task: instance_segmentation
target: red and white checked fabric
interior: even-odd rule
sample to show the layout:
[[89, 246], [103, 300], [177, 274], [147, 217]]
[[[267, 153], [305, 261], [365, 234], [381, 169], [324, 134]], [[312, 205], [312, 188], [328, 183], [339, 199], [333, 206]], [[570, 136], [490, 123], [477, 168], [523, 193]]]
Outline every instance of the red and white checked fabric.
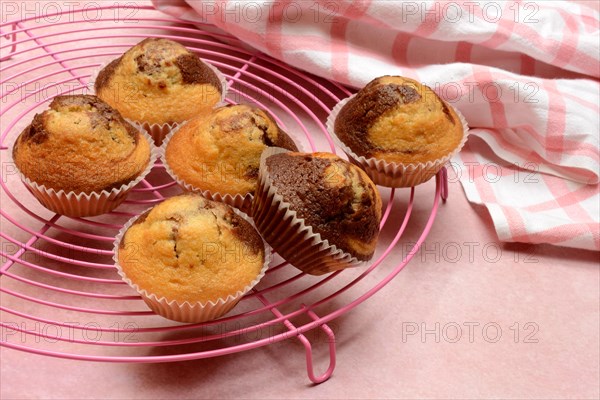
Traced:
[[478, 1], [435, 2], [431, 1], [264, 1], [256, 2], [181, 0], [152, 0], [158, 9], [185, 20], [211, 24], [239, 38], [256, 49], [306, 71], [359, 88], [374, 78], [383, 75], [402, 75], [422, 81], [463, 113], [472, 128], [467, 146], [452, 162], [470, 202], [486, 205], [500, 240], [534, 243], [545, 243], [600, 251], [599, 137], [600, 87], [600, 24], [597, 10], [574, 2]]

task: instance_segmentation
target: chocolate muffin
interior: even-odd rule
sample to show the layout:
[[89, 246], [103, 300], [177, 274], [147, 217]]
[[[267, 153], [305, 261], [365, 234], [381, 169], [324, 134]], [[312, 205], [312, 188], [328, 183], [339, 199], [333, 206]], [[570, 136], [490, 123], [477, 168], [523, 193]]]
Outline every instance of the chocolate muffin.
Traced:
[[88, 95], [58, 96], [51, 103], [48, 110], [34, 116], [32, 123], [23, 131], [17, 139], [13, 149], [13, 158], [18, 169], [33, 182], [55, 190], [63, 190], [68, 192], [85, 193], [109, 191], [133, 180], [146, 168], [150, 159], [150, 144], [138, 130], [122, 118], [120, 114], [96, 96]]
[[220, 101], [224, 89], [219, 78], [213, 69], [201, 60], [197, 55], [178, 43], [166, 39], [148, 38], [137, 44], [101, 70], [95, 82], [95, 88], [97, 95], [109, 104], [120, 111], [124, 117], [137, 121], [151, 124], [180, 123], [205, 110], [210, 109]]
[[[376, 186], [360, 168], [330, 153], [301, 153], [272, 150], [262, 156], [259, 190], [253, 204], [253, 214], [257, 227], [267, 242], [286, 260], [307, 273], [320, 274], [348, 267], [371, 259], [376, 247], [382, 210], [382, 202]], [[304, 229], [309, 228], [313, 234], [320, 234], [318, 240]], [[337, 254], [333, 252], [331, 246], [337, 247]]]
[[264, 244], [259, 234], [244, 217], [225, 204], [213, 202], [195, 194], [188, 194], [168, 198], [126, 225], [116, 241], [116, 259], [120, 273], [127, 283], [133, 286], [154, 311], [168, 318], [185, 322], [199, 322], [219, 317], [231, 309], [251, 287], [255, 285], [265, 272], [267, 256]]
[[424, 163], [442, 158], [455, 150], [463, 138], [463, 126], [455, 110], [449, 106], [430, 88], [411, 79], [397, 76], [383, 76], [370, 82], [341, 108], [335, 120], [334, 129], [339, 140], [358, 156], [378, 158], [389, 162], [406, 164], [411, 163]]
[[295, 151], [299, 150], [294, 142], [264, 110], [246, 105], [231, 105], [212, 110], [189, 121], [173, 134], [165, 145], [165, 161], [167, 169], [180, 184], [189, 190], [204, 192], [208, 195], [217, 193], [221, 195], [238, 196], [252, 195], [256, 187], [261, 153], [266, 147], [275, 146]]

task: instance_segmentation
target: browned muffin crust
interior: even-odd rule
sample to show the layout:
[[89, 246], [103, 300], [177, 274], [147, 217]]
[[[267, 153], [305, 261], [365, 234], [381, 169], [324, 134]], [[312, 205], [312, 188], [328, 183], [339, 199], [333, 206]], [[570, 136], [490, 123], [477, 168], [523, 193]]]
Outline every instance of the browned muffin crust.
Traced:
[[137, 143], [139, 139], [139, 132], [121, 116], [119, 112], [97, 97], [93, 95], [84, 95], [80, 96], [56, 96], [49, 107], [56, 111], [68, 110], [74, 106], [90, 106], [98, 111], [85, 113], [90, 117], [92, 128], [95, 128], [99, 125], [103, 125], [105, 129], [110, 129], [111, 122], [117, 122], [123, 125], [126, 129], [129, 136]]
[[192, 53], [188, 54], [182, 55], [175, 60], [175, 64], [180, 69], [182, 76], [183, 84], [198, 84], [209, 83], [218, 89], [219, 92], [222, 91], [221, 83], [214, 72], [208, 65], [201, 61], [197, 55]]
[[113, 75], [115, 70], [120, 64], [122, 60], [122, 56], [113, 60], [99, 72], [94, 85], [96, 93], [101, 89], [107, 86], [110, 80]]
[[393, 84], [381, 85], [378, 80], [373, 80], [341, 109], [335, 121], [335, 131], [339, 138], [355, 152], [369, 156], [373, 150], [384, 150], [372, 144], [369, 140], [368, 131], [371, 126], [378, 118], [397, 105], [411, 103], [421, 99], [421, 95], [411, 86]]
[[376, 153], [394, 152], [408, 154], [412, 154], [414, 149], [406, 148], [388, 148], [376, 144], [371, 140], [369, 131], [380, 117], [400, 106], [418, 102], [425, 96], [434, 96], [441, 104], [442, 110], [449, 122], [455, 126], [459, 123], [450, 111], [446, 103], [433, 91], [422, 92], [411, 85], [417, 82], [404, 78], [404, 80], [410, 84], [382, 83], [386, 78], [394, 78], [387, 76], [375, 79], [370, 82], [352, 98], [344, 106], [339, 112], [335, 121], [334, 127], [337, 137], [355, 153], [369, 157], [374, 157]]
[[211, 109], [222, 100], [226, 85], [222, 84], [219, 73], [212, 67], [201, 60], [199, 56], [181, 44], [171, 40], [158, 38], [147, 38], [126, 51], [122, 56], [114, 60], [100, 71], [94, 85], [97, 95], [122, 114], [126, 118], [151, 124], [180, 123]]
[[362, 260], [370, 259], [373, 253], [365, 255], [354, 252], [348, 241], [353, 240], [368, 243], [377, 238], [379, 232], [380, 204], [374, 204], [374, 199], [378, 198], [373, 185], [368, 183], [361, 174], [358, 183], [363, 190], [357, 202], [355, 188], [348, 185], [329, 184], [340, 172], [346, 178], [351, 179], [348, 163], [340, 159], [334, 160], [301, 153], [283, 153], [271, 156], [266, 161], [269, 176], [278, 193], [289, 203], [292, 210], [318, 233], [330, 243]]
[[259, 234], [249, 223], [233, 212], [233, 210], [229, 210], [223, 219], [231, 225], [231, 230], [234, 236], [245, 243], [253, 254], [257, 254], [264, 250], [264, 244]]
[[[239, 194], [253, 194], [256, 187], [261, 153], [268, 146], [275, 146], [294, 151], [299, 150], [294, 142], [276, 123], [272, 116], [258, 108], [247, 105], [240, 104], [220, 107], [189, 121], [172, 137], [165, 150], [165, 159], [171, 169], [179, 179], [199, 189], [234, 195]], [[208, 165], [215, 173], [205, 173]]]
[[[48, 108], [55, 111], [67, 111], [72, 107], [87, 105], [96, 109], [96, 112], [86, 112], [94, 128], [98, 125], [104, 125], [106, 129], [110, 129], [110, 123], [114, 121], [121, 123], [126, 129], [130, 137], [137, 143], [139, 139], [139, 132], [131, 125], [125, 121], [119, 113], [94, 95], [82, 95], [78, 96], [58, 96], [53, 99]], [[46, 127], [46, 119], [49, 115], [43, 113], [35, 115], [30, 125], [25, 128], [21, 134], [20, 139], [15, 144], [13, 148], [13, 159], [20, 143], [27, 143], [40, 144], [47, 140], [50, 134]]]
[[[246, 221], [238, 215], [229, 207], [206, 200], [201, 195], [193, 193], [188, 193], [177, 196], [182, 198], [188, 196], [193, 197], [197, 197], [203, 200], [202, 206], [197, 212], [214, 209], [216, 205], [226, 210], [223, 219], [230, 228], [232, 234], [247, 246], [247, 249], [254, 254], [258, 254], [264, 251], [264, 244], [261, 237], [248, 221]], [[185, 222], [186, 216], [182, 214], [173, 214], [167, 219], [176, 223], [173, 228], [173, 240], [177, 239], [178, 228], [181, 223]], [[132, 224], [132, 226], [141, 224], [145, 222], [152, 209], [149, 209], [139, 216]], [[125, 240], [122, 240], [119, 244], [119, 248], [123, 248]], [[216, 213], [211, 211], [215, 219], [218, 218]], [[186, 210], [186, 214], [190, 214], [190, 210]]]
[[[45, 128], [44, 118], [44, 114], [36, 114], [33, 119], [31, 124], [25, 128], [21, 135], [23, 142], [30, 142], [36, 144], [40, 144], [47, 140], [49, 133]], [[13, 148], [13, 158], [14, 156], [19, 144], [18, 140]]]
[[[223, 121], [220, 126], [223, 133], [234, 132], [242, 128], [248, 130], [248, 126], [245, 121], [250, 121], [250, 123], [263, 132], [261, 139], [266, 146], [273, 147], [280, 147], [292, 151], [298, 151], [297, 146], [287, 133], [281, 129], [269, 113], [258, 108], [248, 108], [243, 111]], [[249, 179], [255, 179], [258, 175], [259, 170], [257, 166], [251, 167], [249, 166], [245, 172], [245, 177]], [[269, 131], [269, 125], [277, 127], [277, 135], [275, 138]], [[230, 104], [225, 107], [232, 108], [236, 106]], [[269, 121], [263, 120], [265, 116]]]
[[[145, 142], [138, 150], [138, 144], [145, 140], [135, 128], [130, 124], [114, 109], [94, 95], [67, 95], [55, 97], [47, 110], [34, 116], [31, 124], [25, 128], [15, 142], [12, 152], [13, 159], [25, 176], [37, 183], [54, 189], [81, 192], [112, 190], [130, 182], [145, 168], [142, 158], [147, 160], [150, 154], [149, 144]], [[83, 148], [77, 148], [78, 144], [64, 137], [85, 126], [89, 128], [89, 139], [81, 141]], [[57, 119], [68, 115], [79, 115], [80, 120], [56, 124]], [[97, 139], [110, 141], [106, 147], [101, 146], [91, 151], [90, 142]], [[97, 151], [107, 151], [108, 158], [115, 157], [112, 161], [100, 160], [90, 161], [94, 156], [98, 156]], [[123, 156], [115, 154], [125, 148], [130, 148]]]
[[[174, 60], [174, 64], [179, 68], [182, 76], [182, 82], [185, 84], [204, 84], [208, 83], [217, 88], [219, 92], [222, 91], [222, 86], [220, 81], [212, 69], [202, 61], [196, 54], [190, 52], [179, 56]], [[159, 70], [164, 56], [161, 51], [162, 47], [158, 46], [152, 46], [153, 43], [160, 43], [160, 39], [154, 38], [147, 38], [138, 44], [138, 46], [150, 45], [145, 53], [137, 56], [135, 60], [139, 71], [145, 74], [150, 75]], [[106, 87], [115, 70], [121, 63], [123, 55], [110, 63], [99, 73], [95, 85], [96, 92], [105, 87]]]
[[141, 216], [124, 233], [120, 241], [117, 259], [125, 275], [141, 289], [160, 297], [180, 302], [215, 302], [245, 289], [259, 274], [265, 263], [266, 251], [261, 237], [248, 221], [236, 214], [232, 208], [222, 203], [213, 202], [197, 194], [184, 194], [166, 199]]
[[[299, 150], [294, 142], [289, 135], [278, 126], [278, 133], [277, 137], [273, 139], [267, 132], [267, 128], [259, 127], [261, 129], [265, 132], [263, 139], [264, 144], [269, 147], [279, 147], [284, 148], [291, 151], [297, 151]], [[266, 113], [269, 118], [275, 125], [275, 121]]]
[[[224, 133], [231, 132], [241, 129], [248, 129], [247, 121], [263, 132], [261, 139], [266, 146], [273, 147], [280, 147], [292, 151], [298, 151], [297, 145], [286, 132], [281, 129], [274, 119], [268, 112], [258, 108], [249, 106], [244, 108], [239, 112], [229, 118], [223, 120], [220, 124], [221, 129]], [[275, 138], [269, 131], [270, 126], [275, 126], [277, 129], [277, 135]], [[240, 109], [240, 105], [227, 104], [225, 108], [235, 108]], [[268, 119], [265, 122], [264, 118]]]
[[[147, 209], [144, 213], [140, 214], [137, 218], [131, 225], [132, 226], [138, 225], [143, 223], [147, 218], [152, 209]], [[121, 250], [125, 248], [125, 241], [121, 240], [118, 245], [118, 248]]]

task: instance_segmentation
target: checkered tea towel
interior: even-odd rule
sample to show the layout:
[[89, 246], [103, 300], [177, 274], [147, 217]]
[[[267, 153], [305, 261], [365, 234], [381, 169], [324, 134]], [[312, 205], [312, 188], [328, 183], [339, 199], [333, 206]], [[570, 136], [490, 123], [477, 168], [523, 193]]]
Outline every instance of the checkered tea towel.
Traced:
[[259, 50], [303, 70], [356, 87], [361, 87], [373, 78], [383, 75], [403, 75], [424, 83], [464, 114], [471, 128], [469, 141], [463, 151], [453, 159], [451, 165], [460, 180], [469, 201], [484, 205], [489, 210], [500, 241], [543, 243], [600, 251], [599, 138], [599, 102], [600, 53], [599, 14], [593, 8], [567, 1], [461, 1], [445, 2], [423, 1], [252, 1], [152, 0], [157, 9], [185, 20], [214, 25]]

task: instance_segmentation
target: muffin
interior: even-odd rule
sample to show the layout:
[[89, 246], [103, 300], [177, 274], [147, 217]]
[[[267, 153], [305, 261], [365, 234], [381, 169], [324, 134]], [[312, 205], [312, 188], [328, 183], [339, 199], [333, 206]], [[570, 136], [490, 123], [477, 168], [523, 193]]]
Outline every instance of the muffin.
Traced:
[[115, 259], [119, 273], [125, 281], [137, 290], [151, 309], [163, 317], [182, 322], [201, 322], [217, 318], [229, 311], [263, 276], [268, 264], [268, 254], [260, 236], [243, 214], [224, 204], [208, 200], [197, 194], [186, 194], [169, 198], [127, 223], [115, 240]]
[[127, 121], [115, 110], [96, 96], [88, 95], [56, 96], [46, 111], [35, 115], [32, 122], [18, 137], [13, 148], [13, 159], [23, 178], [24, 183], [42, 204], [51, 210], [69, 216], [90, 216], [109, 212], [123, 201], [128, 191], [148, 173], [155, 159], [149, 139]]
[[[173, 124], [180, 123], [191, 118], [201, 112], [212, 108], [222, 100], [222, 96], [225, 91], [224, 81], [215, 68], [202, 61], [197, 55], [178, 43], [167, 39], [147, 38], [110, 63], [99, 72], [94, 84], [97, 95], [120, 112], [126, 118], [145, 124], [149, 130], [165, 134]], [[163, 137], [155, 137], [159, 141]]]
[[466, 124], [457, 111], [443, 101], [433, 90], [411, 79], [397, 76], [384, 76], [370, 82], [354, 96], [338, 105], [330, 117], [328, 126], [352, 161], [360, 165], [376, 183], [396, 187], [412, 186], [426, 181], [438, 172], [449, 158], [461, 147], [466, 137]]
[[357, 265], [372, 258], [376, 247], [382, 213], [382, 202], [376, 186], [360, 168], [330, 153], [299, 153], [271, 147], [262, 154], [259, 176], [259, 185], [253, 204], [253, 215], [257, 228], [267, 242], [287, 261], [307, 273], [317, 275]]
[[168, 171], [179, 184], [187, 190], [199, 192], [211, 199], [225, 202], [248, 212], [256, 186], [261, 153], [266, 147], [275, 146], [294, 151], [299, 150], [293, 141], [276, 123], [267, 113], [260, 109], [246, 105], [230, 105], [212, 110], [189, 121], [170, 136], [164, 144], [164, 161]]

